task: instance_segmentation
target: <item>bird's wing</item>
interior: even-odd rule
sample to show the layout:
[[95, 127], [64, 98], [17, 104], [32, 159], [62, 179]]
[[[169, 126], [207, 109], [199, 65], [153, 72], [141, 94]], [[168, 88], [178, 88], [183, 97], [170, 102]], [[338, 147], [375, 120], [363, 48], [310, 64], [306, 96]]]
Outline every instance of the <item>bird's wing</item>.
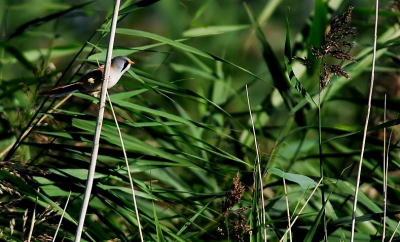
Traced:
[[101, 66], [98, 68], [90, 71], [80, 78], [77, 82], [81, 82], [84, 89], [83, 92], [93, 92], [100, 91], [102, 83], [103, 72], [104, 70], [104, 66]]
[[101, 66], [98, 68], [90, 71], [84, 75], [77, 81], [70, 84], [65, 85], [56, 87], [51, 89], [40, 92], [39, 95], [42, 95], [55, 97], [64, 96], [77, 91], [82, 92], [89, 92], [87, 93], [100, 91], [102, 82], [102, 79], [104, 67], [102, 66]]

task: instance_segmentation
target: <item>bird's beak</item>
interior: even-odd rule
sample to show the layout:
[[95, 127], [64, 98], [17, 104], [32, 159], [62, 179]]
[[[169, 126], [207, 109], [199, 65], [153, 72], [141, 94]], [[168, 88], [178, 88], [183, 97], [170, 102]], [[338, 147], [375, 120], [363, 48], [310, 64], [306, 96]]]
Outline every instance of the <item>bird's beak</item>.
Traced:
[[136, 63], [132, 62], [134, 61], [130, 61], [129, 64], [131, 64], [131, 65]]

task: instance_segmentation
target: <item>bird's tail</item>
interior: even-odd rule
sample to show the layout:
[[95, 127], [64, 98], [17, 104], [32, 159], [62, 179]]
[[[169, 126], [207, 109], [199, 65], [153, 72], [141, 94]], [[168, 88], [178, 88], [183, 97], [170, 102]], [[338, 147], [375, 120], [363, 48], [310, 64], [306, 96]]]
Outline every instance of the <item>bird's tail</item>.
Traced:
[[49, 96], [52, 97], [56, 97], [65, 96], [74, 92], [82, 90], [83, 88], [81, 84], [76, 82], [75, 83], [67, 84], [69, 85], [60, 86], [50, 89], [40, 92], [39, 95]]

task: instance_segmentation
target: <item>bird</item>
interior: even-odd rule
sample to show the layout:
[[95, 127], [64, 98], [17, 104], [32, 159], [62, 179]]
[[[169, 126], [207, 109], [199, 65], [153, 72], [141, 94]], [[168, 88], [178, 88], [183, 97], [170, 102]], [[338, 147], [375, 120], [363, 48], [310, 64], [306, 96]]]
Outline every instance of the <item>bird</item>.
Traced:
[[[87, 93], [95, 97], [96, 97], [101, 90], [103, 79], [104, 65], [103, 65], [95, 69], [91, 70], [84, 75], [77, 81], [66, 85], [60, 86], [40, 92], [39, 95], [55, 97], [65, 96], [72, 93], [77, 92]], [[107, 89], [109, 89], [116, 85], [119, 80], [124, 73], [129, 69], [134, 62], [127, 57], [123, 56], [118, 56], [111, 59], [110, 74], [110, 80], [109, 78]]]

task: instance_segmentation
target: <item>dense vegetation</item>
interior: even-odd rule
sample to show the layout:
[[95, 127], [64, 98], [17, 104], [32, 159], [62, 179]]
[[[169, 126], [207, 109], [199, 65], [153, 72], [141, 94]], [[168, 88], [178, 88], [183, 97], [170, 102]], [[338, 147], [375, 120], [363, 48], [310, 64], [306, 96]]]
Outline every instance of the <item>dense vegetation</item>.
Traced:
[[[278, 0], [245, 2], [224, 0], [190, 1], [142, 0], [135, 3], [129, 0], [121, 7], [113, 56], [127, 56], [136, 63], [109, 93], [122, 133], [132, 176], [144, 241], [265, 241], [264, 230], [270, 241], [322, 241], [350, 241], [352, 211], [362, 145], [371, 74], [375, 15], [374, 0], [354, 1], [335, 0], [296, 1]], [[111, 1], [70, 2], [66, 1], [0, 1], [0, 178], [0, 241], [24, 241], [28, 239], [33, 212], [36, 216], [31, 241], [52, 241], [68, 198], [68, 202], [56, 241], [73, 241], [85, 186], [97, 113], [97, 99], [77, 92], [67, 99], [39, 96], [39, 92], [49, 87], [75, 81], [86, 72], [105, 60], [113, 5]], [[400, 239], [400, 233], [397, 229], [400, 193], [398, 189], [399, 171], [397, 115], [399, 109], [398, 44], [400, 37], [400, 3], [395, 1], [381, 3], [379, 15], [374, 91], [360, 179], [354, 241], [380, 241], [384, 232], [387, 241], [394, 234], [393, 242]], [[107, 103], [93, 191], [81, 241], [140, 241], [139, 229], [122, 148], [111, 109]], [[387, 179], [385, 175], [384, 154], [388, 156]], [[387, 207], [384, 202], [386, 178], [387, 182]], [[384, 222], [384, 209], [388, 215]]]

